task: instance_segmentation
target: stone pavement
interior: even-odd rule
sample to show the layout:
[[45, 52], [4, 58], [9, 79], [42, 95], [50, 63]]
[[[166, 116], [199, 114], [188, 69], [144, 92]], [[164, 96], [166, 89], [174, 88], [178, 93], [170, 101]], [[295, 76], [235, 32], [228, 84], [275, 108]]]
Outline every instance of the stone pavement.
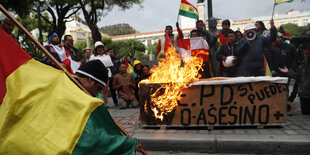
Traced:
[[[302, 115], [300, 109], [299, 98], [295, 99], [296, 109], [292, 116], [287, 116], [286, 125], [282, 126], [266, 127], [262, 129], [258, 129], [255, 127], [215, 127], [213, 131], [206, 128], [168, 128], [164, 129], [156, 128], [146, 128], [140, 127], [139, 116], [139, 108], [132, 108], [121, 110], [114, 108], [109, 108], [109, 110], [114, 119], [119, 122], [126, 131], [131, 135], [138, 138], [141, 142], [145, 150], [152, 151], [188, 152], [207, 153], [253, 153], [258, 154], [262, 153], [273, 154], [310, 154], [310, 115]], [[110, 97], [108, 101], [113, 101]], [[110, 102], [108, 105], [112, 105]]]

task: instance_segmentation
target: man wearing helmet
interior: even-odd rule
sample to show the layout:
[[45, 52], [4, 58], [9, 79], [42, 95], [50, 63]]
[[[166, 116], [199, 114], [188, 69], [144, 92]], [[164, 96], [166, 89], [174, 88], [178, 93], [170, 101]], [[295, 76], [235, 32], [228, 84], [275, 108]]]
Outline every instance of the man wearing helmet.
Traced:
[[277, 32], [273, 20], [270, 21], [271, 27], [270, 32], [270, 36], [262, 36], [256, 35], [255, 26], [253, 23], [248, 24], [245, 29], [246, 37], [241, 40], [240, 41], [236, 48], [236, 50], [235, 54], [240, 58], [238, 63], [239, 65], [237, 71], [238, 69], [238, 76], [263, 76], [265, 75], [264, 62], [264, 57], [263, 52], [264, 46], [269, 44], [275, 41], [276, 40]]

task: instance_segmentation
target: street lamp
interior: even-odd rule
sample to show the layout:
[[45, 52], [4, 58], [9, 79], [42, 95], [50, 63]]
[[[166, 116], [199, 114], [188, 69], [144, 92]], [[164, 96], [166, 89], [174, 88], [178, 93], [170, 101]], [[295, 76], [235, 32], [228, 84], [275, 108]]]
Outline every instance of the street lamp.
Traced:
[[210, 20], [212, 16], [213, 18], [212, 4], [212, 0], [208, 0], [208, 27], [210, 31], [211, 26], [210, 25]]

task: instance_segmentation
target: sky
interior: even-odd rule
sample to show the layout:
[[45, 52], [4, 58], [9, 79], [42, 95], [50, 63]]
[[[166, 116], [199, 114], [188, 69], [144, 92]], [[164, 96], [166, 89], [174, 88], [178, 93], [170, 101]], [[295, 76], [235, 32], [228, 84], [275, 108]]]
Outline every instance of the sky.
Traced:
[[[137, 5], [135, 5], [131, 8], [127, 10], [123, 11], [116, 7], [104, 17], [101, 17], [97, 27], [99, 27], [121, 23], [127, 23], [134, 28], [140, 32], [151, 32], [157, 30], [163, 30], [166, 25], [171, 25], [175, 28], [180, 2], [180, 0], [145, 0], [142, 4], [143, 7], [141, 8]], [[274, 0], [212, 0], [213, 12], [213, 16], [217, 18], [224, 19], [230, 19], [234, 20], [243, 19], [247, 19], [251, 17], [264, 16], [271, 16], [273, 7]], [[306, 0], [302, 3], [303, 0], [295, 0], [290, 3], [284, 3], [276, 6], [275, 13], [283, 14], [287, 12], [292, 9], [296, 10], [310, 10], [310, 0]], [[197, 0], [189, 0], [187, 1], [196, 6]], [[208, 18], [207, 11], [207, 0], [205, 0], [206, 7], [205, 12], [205, 17]]]

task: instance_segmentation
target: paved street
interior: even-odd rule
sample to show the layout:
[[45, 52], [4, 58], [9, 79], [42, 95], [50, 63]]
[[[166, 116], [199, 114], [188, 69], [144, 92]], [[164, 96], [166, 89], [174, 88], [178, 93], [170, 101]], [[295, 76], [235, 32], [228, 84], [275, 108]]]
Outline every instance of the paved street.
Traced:
[[[155, 128], [144, 128], [140, 127], [139, 118], [139, 108], [134, 109], [132, 108], [124, 110], [120, 110], [116, 108], [109, 108], [111, 114], [125, 129], [128, 132], [133, 136], [138, 138], [142, 143], [144, 148], [149, 151], [156, 151], [149, 154], [178, 154], [178, 152], [194, 152], [194, 154], [199, 153], [246, 153], [250, 154], [259, 153], [272, 153], [281, 154], [285, 153], [290, 154], [310, 154], [310, 115], [302, 115], [300, 109], [299, 98], [297, 98], [294, 103], [296, 104], [296, 109], [292, 116], [287, 116], [286, 126], [266, 127], [262, 129], [258, 129], [255, 127], [219, 127], [212, 130], [207, 130], [207, 128], [169, 128], [165, 129]], [[113, 101], [110, 97], [108, 101]], [[159, 151], [167, 151], [165, 152], [157, 152]]]

